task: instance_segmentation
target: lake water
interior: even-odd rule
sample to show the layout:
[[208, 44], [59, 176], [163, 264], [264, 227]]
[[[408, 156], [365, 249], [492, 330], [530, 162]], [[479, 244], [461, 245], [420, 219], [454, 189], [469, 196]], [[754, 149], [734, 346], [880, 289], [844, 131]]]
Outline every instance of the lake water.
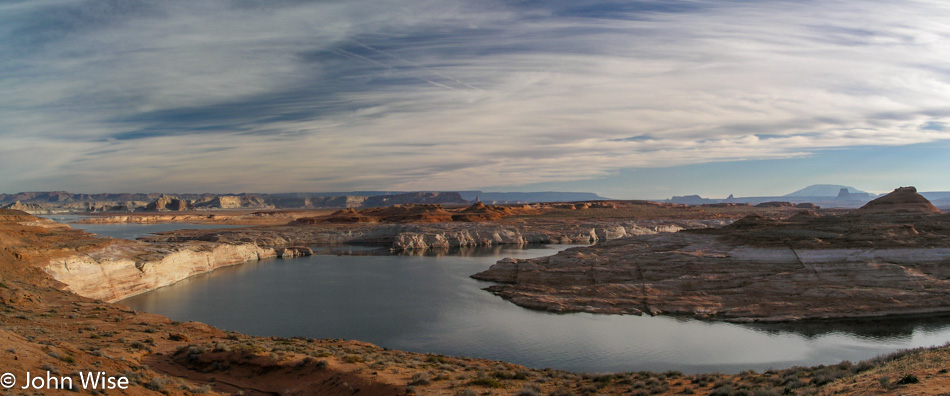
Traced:
[[110, 237], [124, 239], [135, 239], [141, 237], [147, 236], [154, 233], [172, 231], [184, 229], [220, 229], [227, 228], [248, 227], [239, 225], [201, 224], [175, 223], [152, 223], [148, 224], [130, 223], [104, 224], [84, 224], [75, 222], [91, 216], [77, 215], [67, 215], [46, 215], [40, 216], [59, 222], [68, 224], [72, 228], [82, 230], [105, 237]]
[[652, 371], [678, 370], [686, 372], [734, 372], [862, 360], [904, 348], [939, 345], [950, 341], [950, 319], [867, 321], [788, 325], [742, 325], [669, 317], [614, 316], [586, 314], [553, 314], [523, 309], [481, 289], [492, 283], [473, 280], [468, 275], [484, 270], [502, 257], [523, 258], [550, 255], [566, 247], [557, 245], [530, 249], [502, 248], [457, 251], [451, 254], [420, 256], [379, 255], [364, 248], [337, 250], [330, 254], [284, 260], [271, 260], [225, 268], [120, 302], [134, 309], [162, 314], [179, 321], [194, 320], [252, 335], [267, 336], [358, 339], [393, 349], [503, 360], [537, 368], [549, 367], [579, 372]]

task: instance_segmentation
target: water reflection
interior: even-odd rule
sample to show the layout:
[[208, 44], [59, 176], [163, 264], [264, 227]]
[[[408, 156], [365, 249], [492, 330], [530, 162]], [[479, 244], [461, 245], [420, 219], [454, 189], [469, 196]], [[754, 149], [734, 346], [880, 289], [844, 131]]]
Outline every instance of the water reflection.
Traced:
[[198, 320], [218, 327], [255, 335], [358, 339], [394, 349], [503, 360], [538, 368], [548, 367], [585, 372], [635, 371], [640, 370], [699, 372], [734, 372], [862, 360], [899, 349], [943, 344], [950, 339], [950, 318], [912, 320], [819, 322], [803, 324], [736, 324], [694, 320], [689, 318], [579, 314], [554, 314], [524, 309], [480, 289], [492, 284], [468, 278], [504, 257], [527, 258], [553, 254], [569, 246], [522, 249], [507, 247], [460, 249], [455, 252], [431, 252], [420, 256], [388, 254], [385, 248], [361, 246], [317, 249], [328, 254], [285, 260], [272, 260], [227, 268], [122, 301], [134, 309], [163, 314], [179, 321]]
[[911, 339], [915, 333], [932, 333], [944, 330], [950, 322], [950, 315], [937, 315], [935, 316], [907, 316], [859, 319], [843, 319], [785, 323], [749, 324], [744, 326], [769, 334], [777, 334], [792, 332], [809, 339], [813, 339], [831, 334], [841, 333], [869, 340], [890, 341], [899, 341]]
[[[423, 249], [392, 251], [387, 245], [354, 245], [343, 244], [339, 245], [312, 247], [314, 254], [321, 255], [352, 256], [403, 256], [439, 258], [444, 257], [502, 257], [507, 252], [522, 250], [543, 249], [560, 245], [529, 244], [521, 246], [504, 245]], [[571, 247], [584, 245], [561, 245], [565, 249]]]
[[90, 216], [78, 215], [47, 215], [42, 216], [61, 223], [66, 223], [72, 228], [86, 231], [100, 236], [124, 239], [134, 239], [147, 236], [156, 233], [188, 229], [217, 229], [247, 227], [240, 225], [204, 224], [174, 223], [127, 223], [105, 224], [90, 224], [76, 223], [80, 220]]

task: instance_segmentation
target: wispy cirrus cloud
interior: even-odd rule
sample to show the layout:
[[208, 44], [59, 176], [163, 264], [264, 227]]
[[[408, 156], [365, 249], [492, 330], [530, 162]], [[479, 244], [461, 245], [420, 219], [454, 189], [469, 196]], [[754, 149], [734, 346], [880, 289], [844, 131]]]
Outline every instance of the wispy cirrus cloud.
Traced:
[[0, 184], [7, 189], [253, 191], [379, 189], [455, 189], [597, 178], [621, 170], [735, 160], [801, 157], [820, 149], [873, 145], [904, 145], [950, 138], [950, 110], [950, 26], [935, 17], [950, 12], [950, 6], [936, 1], [911, 1], [899, 6], [879, 1], [765, 2], [699, 1], [673, 5], [645, 0], [626, 2], [464, 2], [460, 1], [132, 2], [35, 1], [0, 4], [0, 115]]

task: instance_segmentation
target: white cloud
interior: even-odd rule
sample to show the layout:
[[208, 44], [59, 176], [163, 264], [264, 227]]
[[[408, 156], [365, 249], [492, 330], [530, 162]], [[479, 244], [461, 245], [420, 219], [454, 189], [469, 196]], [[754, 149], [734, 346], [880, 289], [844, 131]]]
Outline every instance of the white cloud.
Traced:
[[[921, 128], [931, 122], [950, 123], [950, 27], [939, 20], [950, 8], [941, 2], [917, 1], [896, 5], [873, 1], [776, 2], [702, 2], [697, 10], [668, 13], [645, 12], [605, 19], [565, 16], [488, 3], [396, 1], [386, 3], [351, 1], [306, 3], [283, 7], [230, 8], [219, 2], [162, 3], [160, 8], [120, 18], [104, 26], [85, 26], [0, 63], [0, 124], [2, 185], [24, 189], [242, 191], [381, 189], [455, 189], [584, 179], [604, 176], [623, 168], [671, 166], [729, 160], [801, 157], [816, 149], [868, 145], [902, 145], [950, 138], [950, 132]], [[26, 145], [59, 159], [29, 162]], [[17, 34], [2, 30], [1, 47], [15, 48]], [[144, 131], [136, 139], [115, 140], [122, 132]]]

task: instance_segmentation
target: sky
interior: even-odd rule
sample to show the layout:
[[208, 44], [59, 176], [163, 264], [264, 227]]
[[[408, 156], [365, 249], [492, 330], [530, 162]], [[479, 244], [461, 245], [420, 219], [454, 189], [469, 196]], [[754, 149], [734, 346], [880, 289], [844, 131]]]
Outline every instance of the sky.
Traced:
[[950, 64], [950, 3], [943, 1], [769, 1], [709, 0], [511, 1], [414, 0], [362, 1], [183, 0], [145, 1], [0, 0], [0, 192], [65, 190], [73, 192], [261, 192], [382, 190], [589, 191], [613, 198], [660, 198], [697, 193], [708, 197], [782, 195], [812, 184], [843, 184], [874, 193], [912, 184], [922, 191], [950, 191]]

